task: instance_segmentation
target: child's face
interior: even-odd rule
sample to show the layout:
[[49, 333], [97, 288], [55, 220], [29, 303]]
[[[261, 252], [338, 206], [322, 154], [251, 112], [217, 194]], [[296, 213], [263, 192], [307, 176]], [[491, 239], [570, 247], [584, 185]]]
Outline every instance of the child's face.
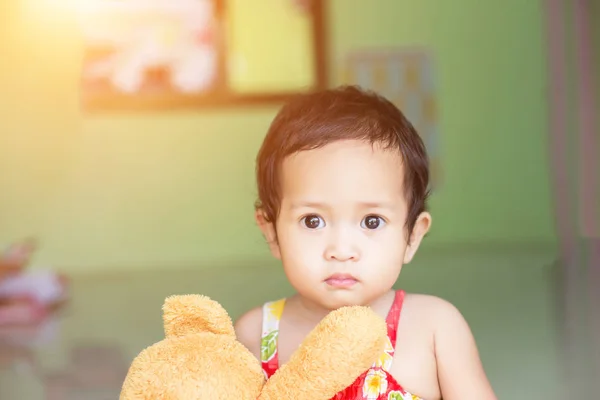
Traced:
[[417, 220], [409, 246], [405, 226], [408, 208], [402, 182], [403, 168], [399, 154], [361, 141], [339, 141], [315, 150], [303, 151], [286, 158], [281, 168], [281, 208], [276, 224], [277, 237], [272, 225], [261, 222], [261, 228], [270, 243], [273, 254], [282, 260], [285, 272], [292, 286], [303, 296], [323, 307], [333, 309], [346, 305], [367, 305], [388, 291], [396, 281], [403, 265], [411, 260], [430, 224], [430, 216], [425, 212]]

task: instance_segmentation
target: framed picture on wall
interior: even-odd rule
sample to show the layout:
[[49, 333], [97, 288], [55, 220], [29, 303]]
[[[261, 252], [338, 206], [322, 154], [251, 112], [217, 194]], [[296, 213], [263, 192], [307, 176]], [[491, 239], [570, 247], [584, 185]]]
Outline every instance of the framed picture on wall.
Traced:
[[431, 183], [432, 189], [439, 189], [442, 179], [440, 144], [440, 136], [438, 104], [433, 57], [431, 53], [425, 49], [399, 49], [371, 49], [355, 51], [348, 54], [345, 61], [343, 75], [344, 83], [359, 85], [363, 88], [373, 90], [389, 99], [403, 112], [421, 136], [427, 148], [431, 164]]
[[128, 109], [172, 109], [259, 104], [278, 102], [295, 93], [326, 87], [326, 73], [323, 6], [321, 1], [313, 0], [89, 0], [83, 8], [80, 23], [84, 47], [81, 77], [81, 95], [83, 107], [87, 110]]

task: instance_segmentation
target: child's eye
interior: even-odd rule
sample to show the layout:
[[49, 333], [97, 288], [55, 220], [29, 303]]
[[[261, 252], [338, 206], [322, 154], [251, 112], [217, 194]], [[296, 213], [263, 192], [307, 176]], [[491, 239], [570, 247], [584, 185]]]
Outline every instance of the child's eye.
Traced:
[[318, 229], [322, 228], [326, 225], [325, 224], [324, 220], [320, 217], [316, 215], [307, 215], [301, 219], [301, 221], [306, 228], [311, 229]]
[[385, 225], [385, 221], [380, 217], [379, 216], [369, 215], [364, 218], [361, 223], [361, 227], [365, 229], [374, 230], [378, 229], [379, 228], [384, 225]]

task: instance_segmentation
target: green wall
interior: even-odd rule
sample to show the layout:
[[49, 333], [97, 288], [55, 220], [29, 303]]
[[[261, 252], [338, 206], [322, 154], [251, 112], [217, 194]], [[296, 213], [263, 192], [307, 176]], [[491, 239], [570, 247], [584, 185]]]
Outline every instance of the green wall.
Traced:
[[[38, 235], [42, 246], [38, 261], [56, 265], [72, 272], [233, 264], [267, 257], [266, 247], [253, 223], [252, 206], [256, 192], [253, 179], [255, 153], [276, 110], [275, 106], [232, 110], [81, 116], [78, 107], [78, 71], [81, 48], [72, 11], [46, 2], [23, 0], [1, 7], [0, 68], [0, 243], [25, 235]], [[444, 184], [431, 200], [435, 226], [425, 247], [477, 242], [555, 242], [555, 235], [548, 179], [545, 47], [539, 1], [494, 1], [462, 0], [460, 8], [451, 2], [334, 0], [328, 4], [331, 72], [337, 82], [346, 51], [373, 46], [427, 46], [436, 53], [440, 97]]]

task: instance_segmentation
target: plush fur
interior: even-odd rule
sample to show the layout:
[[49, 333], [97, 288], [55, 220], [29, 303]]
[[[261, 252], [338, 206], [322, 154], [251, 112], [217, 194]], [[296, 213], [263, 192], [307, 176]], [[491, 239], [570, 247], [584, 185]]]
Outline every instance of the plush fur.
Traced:
[[259, 361], [236, 339], [231, 319], [221, 305], [207, 297], [199, 295], [187, 295], [167, 297], [163, 307], [165, 339], [143, 350], [133, 361], [122, 388], [120, 400], [328, 400], [345, 388], [372, 365], [383, 351], [387, 336], [385, 321], [367, 307], [346, 307], [332, 312], [311, 332], [288, 362], [266, 382]]

